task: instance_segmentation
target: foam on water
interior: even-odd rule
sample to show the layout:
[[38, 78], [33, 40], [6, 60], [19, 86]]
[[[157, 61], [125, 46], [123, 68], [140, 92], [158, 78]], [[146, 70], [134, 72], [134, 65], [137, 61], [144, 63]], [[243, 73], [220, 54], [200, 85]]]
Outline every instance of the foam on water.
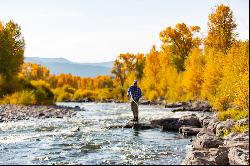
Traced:
[[[79, 106], [86, 111], [77, 111], [76, 117], [59, 119], [55, 118], [41, 119], [33, 119], [14, 122], [6, 122], [0, 123], [0, 164], [180, 164], [185, 155], [186, 151], [191, 143], [188, 138], [184, 138], [176, 132], [161, 132], [160, 129], [141, 130], [125, 129], [108, 129], [104, 127], [112, 125], [124, 125], [133, 117], [128, 103], [57, 103], [58, 105], [71, 106]], [[149, 120], [166, 117], [177, 117], [185, 115], [192, 114], [192, 112], [172, 112], [168, 109], [162, 107], [141, 105], [139, 109], [139, 113], [140, 121], [149, 123]], [[199, 116], [204, 113], [198, 113]]]

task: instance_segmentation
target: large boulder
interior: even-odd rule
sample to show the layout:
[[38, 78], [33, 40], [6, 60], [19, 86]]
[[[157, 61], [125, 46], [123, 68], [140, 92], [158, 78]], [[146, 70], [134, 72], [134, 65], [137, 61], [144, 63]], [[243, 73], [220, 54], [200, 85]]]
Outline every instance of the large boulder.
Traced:
[[190, 151], [186, 156], [186, 157], [182, 163], [182, 165], [216, 165], [216, 163], [214, 159], [215, 158], [210, 158], [209, 153], [209, 151], [207, 150], [192, 150], [194, 151]]
[[192, 102], [191, 109], [193, 111], [201, 111], [206, 112], [211, 111], [211, 107], [208, 101], [198, 101], [200, 100]]
[[207, 148], [217, 148], [221, 145], [223, 145], [223, 140], [215, 135], [215, 134], [211, 132], [206, 130], [203, 130], [198, 133], [196, 138], [193, 144], [193, 147], [198, 149]]
[[245, 125], [249, 125], [249, 118], [245, 118], [245, 119], [238, 120], [236, 123], [236, 125], [242, 126]]
[[163, 131], [179, 131], [179, 128], [183, 126], [188, 126], [201, 127], [201, 125], [198, 118], [195, 114], [191, 114], [193, 115], [187, 115], [180, 118], [169, 118], [161, 119], [151, 120], [150, 123], [154, 126], [162, 126]]
[[209, 119], [209, 122], [206, 126], [207, 130], [212, 131], [210, 132], [216, 133], [216, 129], [217, 125], [221, 122], [220, 121], [214, 118], [213, 117], [210, 121]]
[[185, 136], [193, 136], [198, 134], [202, 129], [203, 128], [199, 128], [191, 126], [183, 126], [179, 128], [179, 133], [180, 133]]
[[207, 127], [211, 119], [211, 116], [201, 116], [200, 118], [199, 116], [199, 121], [202, 127]]
[[184, 102], [170, 103], [165, 105], [165, 108], [175, 108], [171, 111], [173, 112], [180, 111], [196, 111], [211, 112], [211, 107], [208, 101], [203, 101], [197, 100], [199, 101], [189, 102]]
[[165, 108], [170, 108], [183, 107], [190, 107], [191, 105], [191, 103], [189, 102], [177, 102], [173, 103], [169, 103], [165, 104]]
[[220, 146], [217, 148], [213, 148], [209, 149], [209, 150], [211, 154], [211, 156], [213, 156], [217, 165], [229, 165], [229, 160], [228, 155], [229, 149], [228, 147]]
[[232, 147], [234, 148], [230, 148], [228, 155], [229, 160], [229, 164], [232, 165], [249, 165], [249, 148], [248, 150], [239, 148], [240, 147]]
[[244, 149], [249, 149], [249, 131], [245, 131], [247, 132], [239, 133], [232, 133], [225, 137], [224, 138], [224, 145], [228, 147], [238, 147]]
[[222, 147], [222, 146], [217, 148], [203, 149], [194, 149], [187, 154], [186, 157], [182, 163], [182, 165], [227, 165], [229, 164], [228, 153], [228, 148], [226, 147]]
[[222, 136], [225, 130], [229, 130], [230, 129], [235, 125], [235, 121], [231, 119], [227, 119], [226, 121], [223, 121], [217, 124], [216, 127], [215, 132], [217, 137], [218, 136]]

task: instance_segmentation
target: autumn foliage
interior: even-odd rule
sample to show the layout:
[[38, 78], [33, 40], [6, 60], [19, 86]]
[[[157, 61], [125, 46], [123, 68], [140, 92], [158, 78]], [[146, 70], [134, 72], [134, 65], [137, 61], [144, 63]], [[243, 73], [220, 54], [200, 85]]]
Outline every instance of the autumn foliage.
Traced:
[[[155, 45], [150, 49], [148, 53], [121, 53], [114, 62], [111, 72], [112, 76], [100, 76], [93, 78], [85, 78], [66, 74], [52, 75], [47, 68], [36, 64], [26, 63], [23, 64], [24, 41], [21, 36], [19, 26], [11, 21], [5, 25], [0, 23], [0, 96], [6, 101], [14, 101], [11, 103], [19, 103], [10, 99], [28, 95], [35, 104], [47, 104], [53, 101], [78, 100], [89, 98], [96, 101], [101, 101], [106, 99], [127, 100], [126, 91], [134, 79], [138, 79], [138, 83], [142, 90], [144, 98], [152, 101], [163, 100], [166, 102], [196, 100], [200, 99], [209, 100], [212, 105], [214, 110], [218, 110], [220, 119], [223, 120], [234, 117], [238, 119], [248, 116], [249, 104], [249, 42], [238, 40], [236, 31], [237, 25], [229, 6], [223, 5], [219, 5], [208, 17], [208, 32], [206, 36], [202, 38], [200, 32], [200, 27], [195, 25], [190, 26], [183, 23], [177, 23], [174, 27], [168, 26], [159, 33], [159, 37], [162, 43], [158, 50]], [[18, 83], [14, 86], [7, 83], [11, 80]], [[5, 64], [9, 64], [8, 68]]]

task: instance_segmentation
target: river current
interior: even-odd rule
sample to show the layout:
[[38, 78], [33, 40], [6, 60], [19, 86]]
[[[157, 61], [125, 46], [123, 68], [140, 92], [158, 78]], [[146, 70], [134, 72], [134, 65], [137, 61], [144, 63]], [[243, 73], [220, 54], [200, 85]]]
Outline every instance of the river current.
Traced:
[[[159, 129], [140, 130], [119, 128], [115, 129], [108, 129], [107, 127], [113, 125], [124, 125], [132, 119], [132, 114], [129, 103], [66, 103], [61, 102], [56, 105], [71, 106], [79, 106], [85, 110], [77, 111], [75, 117], [36, 119], [22, 120], [14, 122], [4, 122], [0, 123], [0, 164], [92, 164], [132, 164], [177, 165], [181, 163], [191, 145], [190, 141], [191, 137], [185, 138], [177, 132], [164, 132]], [[139, 121], [147, 123], [153, 119], [172, 117], [178, 117], [194, 113], [192, 112], [173, 112], [169, 109], [159, 106], [139, 105]], [[196, 115], [200, 117], [203, 113], [201, 112]]]

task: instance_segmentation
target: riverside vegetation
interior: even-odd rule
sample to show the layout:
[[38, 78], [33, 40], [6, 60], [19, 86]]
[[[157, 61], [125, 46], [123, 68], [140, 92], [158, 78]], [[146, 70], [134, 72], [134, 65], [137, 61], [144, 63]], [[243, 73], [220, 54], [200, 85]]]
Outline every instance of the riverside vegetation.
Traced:
[[56, 101], [75, 100], [80, 100], [86, 98], [97, 101], [102, 101], [108, 99], [114, 99], [124, 101], [128, 100], [125, 94], [127, 89], [133, 80], [137, 79], [140, 87], [142, 88], [145, 99], [152, 101], [163, 100], [167, 102], [198, 100], [208, 100], [214, 110], [218, 111], [217, 115], [220, 120], [234, 119], [237, 120], [249, 117], [249, 41], [238, 40], [236, 31], [237, 25], [229, 6], [219, 5], [208, 17], [208, 34], [202, 39], [199, 26], [189, 26], [184, 23], [177, 23], [175, 27], [168, 27], [160, 32], [159, 36], [162, 43], [158, 51], [154, 45], [147, 54], [137, 53], [139, 54], [127, 53], [120, 54], [115, 61], [111, 72], [114, 76], [99, 76], [95, 78], [86, 78], [65, 74], [54, 75], [46, 68], [37, 64], [28, 63], [24, 63], [24, 58], [25, 42], [22, 36], [20, 26], [12, 20], [5, 24], [0, 21], [0, 102], [3, 104], [16, 104], [31, 105], [35, 104], [50, 105]]
[[[54, 111], [53, 115], [48, 111], [42, 111], [45, 106], [38, 107], [34, 106], [12, 106], [8, 104], [27, 105], [52, 105], [57, 101], [82, 101], [86, 99], [93, 101], [109, 101], [113, 99], [121, 101], [127, 101], [126, 90], [134, 79], [137, 79], [139, 85], [142, 89], [144, 98], [152, 102], [163, 101], [167, 106], [171, 107], [170, 102], [182, 101], [182, 102], [206, 100], [210, 103], [212, 110], [216, 111], [215, 117], [199, 122], [200, 125], [193, 128], [182, 126], [184, 121], [180, 121], [174, 118], [150, 122], [164, 127], [165, 122], [174, 123], [175, 130], [195, 134], [199, 133], [194, 144], [195, 148], [199, 147], [204, 149], [197, 151], [195, 149], [191, 151], [184, 162], [186, 164], [195, 164], [203, 163], [208, 161], [204, 156], [213, 156], [217, 159], [209, 161], [212, 164], [221, 163], [218, 157], [217, 153], [226, 148], [225, 154], [227, 159], [231, 155], [238, 154], [237, 146], [233, 151], [228, 150], [228, 146], [221, 147], [223, 140], [226, 141], [239, 137], [234, 133], [243, 133], [244, 139], [249, 145], [249, 137], [246, 141], [245, 136], [249, 131], [249, 41], [238, 40], [236, 31], [237, 25], [229, 6], [219, 5], [208, 17], [208, 34], [204, 37], [200, 37], [200, 26], [189, 26], [184, 23], [178, 23], [173, 27], [168, 27], [158, 34], [162, 42], [160, 49], [158, 51], [154, 45], [147, 54], [137, 53], [121, 53], [115, 61], [111, 72], [114, 76], [100, 76], [93, 78], [85, 78], [68, 74], [62, 74], [54, 75], [46, 68], [40, 65], [31, 63], [24, 63], [24, 59], [25, 41], [21, 34], [21, 29], [19, 25], [12, 20], [5, 24], [0, 21], [0, 104], [2, 104], [1, 119], [7, 118], [7, 120], [16, 119], [25, 119], [31, 110], [38, 110], [33, 117], [57, 117], [61, 118], [63, 116], [58, 109], [51, 106], [46, 107]], [[214, 139], [216, 134], [216, 141], [221, 143], [216, 146], [217, 150], [206, 149], [207, 147], [197, 143], [200, 140], [204, 141]], [[17, 110], [26, 110], [16, 118], [17, 111], [11, 108], [17, 108]], [[64, 112], [70, 116], [72, 111], [65, 108]], [[142, 124], [141, 128], [152, 128], [152, 126]], [[229, 160], [227, 163], [235, 163], [237, 159], [233, 161]], [[203, 131], [207, 128], [213, 128], [208, 131]], [[246, 159], [238, 159], [242, 161]], [[128, 128], [133, 127], [128, 125]]]

